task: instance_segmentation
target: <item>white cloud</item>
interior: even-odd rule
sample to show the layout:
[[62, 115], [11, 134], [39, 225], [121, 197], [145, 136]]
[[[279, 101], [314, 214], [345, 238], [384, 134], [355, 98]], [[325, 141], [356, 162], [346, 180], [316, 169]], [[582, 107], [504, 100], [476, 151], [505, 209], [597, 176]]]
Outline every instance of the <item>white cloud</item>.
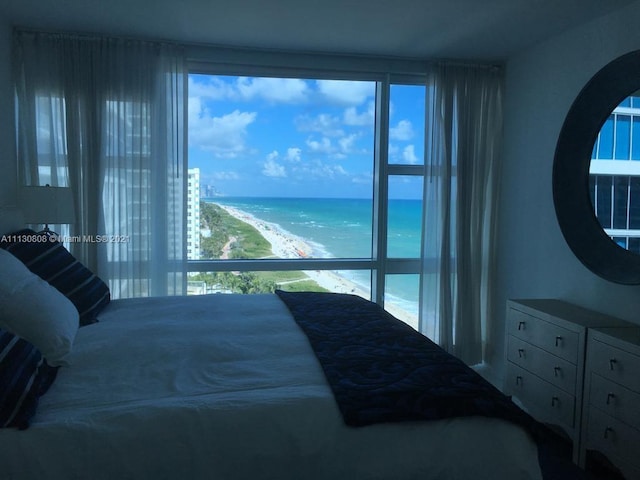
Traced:
[[197, 80], [190, 76], [189, 79], [189, 96], [210, 100], [220, 100], [230, 98], [237, 94], [232, 84], [225, 82], [221, 78], [213, 76], [207, 76], [205, 81], [201, 80]]
[[294, 123], [299, 131], [307, 132], [309, 131], [318, 132], [326, 136], [340, 136], [344, 134], [344, 132], [340, 127], [340, 119], [334, 116], [327, 114], [320, 114], [313, 117], [306, 115], [302, 115], [295, 118]]
[[419, 160], [415, 153], [415, 149], [414, 145], [407, 145], [403, 150], [402, 156], [404, 163], [412, 164], [416, 164], [420, 161]]
[[359, 113], [355, 106], [349, 107], [345, 109], [343, 116], [343, 121], [346, 125], [353, 126], [364, 126], [371, 127], [374, 125], [375, 117], [375, 106], [373, 102], [369, 102], [367, 106], [367, 110]]
[[350, 157], [348, 155], [364, 153], [366, 150], [357, 147], [357, 142], [360, 137], [359, 133], [353, 133], [333, 141], [327, 137], [323, 137], [320, 139], [315, 139], [310, 137], [306, 140], [306, 144], [308, 153], [312, 154], [325, 156], [334, 159], [344, 159]]
[[257, 114], [253, 112], [243, 112], [236, 110], [228, 114], [217, 117], [213, 116], [203, 105], [200, 98], [193, 97], [189, 99], [189, 140], [190, 146], [213, 152], [217, 157], [235, 157], [247, 150], [245, 142], [247, 134], [247, 127], [255, 121]]
[[370, 97], [375, 95], [375, 82], [353, 81], [323, 80], [317, 80], [316, 82], [319, 91], [329, 102], [340, 105], [350, 106], [361, 105]]
[[333, 146], [330, 139], [324, 137], [319, 141], [315, 140], [311, 139], [312, 138], [307, 139], [306, 143], [309, 148], [311, 152], [316, 153], [331, 154], [334, 150]]
[[394, 159], [398, 157], [397, 156], [399, 152], [399, 147], [395, 144], [389, 143], [389, 148], [388, 152], [389, 156], [390, 159]]
[[353, 151], [357, 136], [356, 134], [351, 134], [351, 135], [341, 138], [338, 143], [339, 143], [340, 147], [342, 153], [349, 153]]
[[263, 167], [262, 173], [266, 176], [271, 177], [286, 177], [287, 175], [286, 171], [284, 166], [278, 163], [275, 159], [277, 156], [277, 152], [272, 152], [276, 154], [275, 156], [271, 156], [271, 154], [267, 156], [267, 161], [264, 162]]
[[333, 179], [339, 176], [343, 176], [348, 175], [344, 168], [340, 165], [319, 164], [311, 168], [312, 175]]
[[239, 77], [235, 86], [242, 99], [247, 100], [252, 100], [256, 98], [261, 98], [274, 103], [302, 103], [306, 102], [310, 90], [308, 84], [302, 79], [268, 78], [262, 77], [255, 78]]
[[285, 167], [277, 162], [277, 160], [279, 157], [279, 151], [275, 150], [266, 155], [266, 160], [263, 164], [263, 168], [262, 172], [265, 176], [274, 177], [287, 177]]
[[296, 169], [296, 172], [306, 177], [310, 177], [334, 179], [340, 177], [348, 176], [348, 172], [340, 165], [336, 164], [330, 164], [322, 162], [318, 160], [313, 160], [315, 161], [308, 162]]
[[296, 163], [301, 161], [301, 156], [302, 150], [299, 148], [295, 147], [291, 147], [287, 149], [286, 160], [287, 160], [291, 162], [296, 162]]
[[195, 80], [192, 76], [189, 80], [189, 95], [207, 100], [223, 100], [246, 101], [261, 99], [274, 103], [305, 103], [308, 99], [311, 89], [306, 81], [299, 79], [252, 77], [238, 77], [234, 82], [226, 81], [219, 77], [213, 76], [207, 76], [205, 80]]
[[394, 127], [390, 127], [389, 131], [389, 135], [391, 139], [401, 141], [405, 141], [409, 140], [414, 137], [414, 133], [412, 123], [408, 120], [402, 120]]
[[205, 114], [204, 110], [204, 106], [201, 98], [196, 96], [190, 96], [188, 100], [188, 114], [189, 126], [190, 128], [195, 120], [197, 122], [200, 116]]

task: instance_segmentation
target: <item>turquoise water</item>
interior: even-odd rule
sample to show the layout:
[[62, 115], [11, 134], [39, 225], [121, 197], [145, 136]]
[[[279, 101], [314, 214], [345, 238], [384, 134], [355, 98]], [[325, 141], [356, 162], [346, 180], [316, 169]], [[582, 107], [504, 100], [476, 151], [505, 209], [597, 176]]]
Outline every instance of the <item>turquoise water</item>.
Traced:
[[[367, 199], [272, 198], [244, 197], [217, 197], [203, 200], [209, 202], [234, 207], [246, 212], [264, 221], [277, 224], [285, 231], [302, 238], [312, 247], [311, 258], [370, 258], [372, 250], [372, 201]], [[421, 220], [421, 200], [390, 200], [388, 210], [389, 219], [388, 236], [388, 257], [415, 258], [420, 256]], [[404, 306], [417, 313], [417, 275], [403, 275], [390, 279], [387, 293], [400, 299], [402, 303], [409, 303]], [[365, 272], [354, 272], [351, 279], [368, 289], [369, 271]]]

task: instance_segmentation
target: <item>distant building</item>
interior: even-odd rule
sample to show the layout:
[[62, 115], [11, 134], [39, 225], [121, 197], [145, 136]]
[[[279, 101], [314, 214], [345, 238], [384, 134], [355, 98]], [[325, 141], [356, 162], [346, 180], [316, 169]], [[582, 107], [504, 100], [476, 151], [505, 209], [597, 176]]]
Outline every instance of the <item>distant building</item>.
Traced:
[[635, 94], [626, 98], [614, 110], [602, 126], [594, 146], [590, 166], [590, 193], [596, 217], [607, 234], [620, 246], [635, 253], [640, 253], [640, 97]]
[[211, 198], [217, 196], [218, 194], [216, 187], [213, 185], [204, 185], [202, 186], [201, 187], [200, 194], [201, 198]]
[[188, 172], [187, 210], [187, 260], [200, 260], [200, 173], [199, 168], [190, 168]]

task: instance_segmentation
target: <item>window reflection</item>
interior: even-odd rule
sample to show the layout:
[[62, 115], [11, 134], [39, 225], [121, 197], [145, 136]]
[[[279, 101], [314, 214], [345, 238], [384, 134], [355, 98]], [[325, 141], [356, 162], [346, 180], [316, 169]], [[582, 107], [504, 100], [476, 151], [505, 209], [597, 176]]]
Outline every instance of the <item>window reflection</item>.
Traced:
[[636, 92], [622, 101], [607, 118], [602, 126], [594, 145], [590, 167], [590, 196], [595, 214], [601, 226], [614, 242], [621, 247], [640, 254], [640, 92]]

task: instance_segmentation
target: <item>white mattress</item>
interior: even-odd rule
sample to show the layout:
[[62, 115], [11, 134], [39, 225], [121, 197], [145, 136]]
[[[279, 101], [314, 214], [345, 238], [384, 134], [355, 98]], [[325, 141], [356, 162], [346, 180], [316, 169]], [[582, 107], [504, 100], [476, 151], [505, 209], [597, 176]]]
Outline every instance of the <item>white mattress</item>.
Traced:
[[79, 329], [69, 367], [62, 367], [52, 388], [42, 399], [31, 427], [24, 431], [0, 429], [0, 477], [10, 479], [133, 479], [137, 480], [186, 479], [296, 479], [478, 479], [483, 478], [540, 479], [536, 445], [523, 430], [504, 421], [479, 417], [352, 428], [344, 425], [328, 384], [307, 340], [279, 298], [274, 295], [213, 295], [209, 296], [115, 300], [101, 314], [99, 323]]

